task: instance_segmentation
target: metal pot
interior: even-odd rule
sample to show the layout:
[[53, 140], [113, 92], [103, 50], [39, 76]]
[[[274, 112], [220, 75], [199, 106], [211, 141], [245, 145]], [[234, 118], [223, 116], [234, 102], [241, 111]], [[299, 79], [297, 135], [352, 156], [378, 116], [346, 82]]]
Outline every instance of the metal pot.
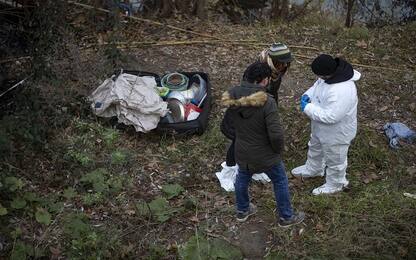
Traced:
[[168, 102], [171, 99], [175, 99], [179, 100], [184, 106], [187, 102], [187, 101], [184, 95], [179, 91], [172, 91], [168, 94], [167, 99]]
[[173, 98], [167, 100], [168, 104], [167, 106], [170, 111], [170, 114], [174, 122], [183, 122], [185, 119], [185, 108], [183, 103], [177, 99]]

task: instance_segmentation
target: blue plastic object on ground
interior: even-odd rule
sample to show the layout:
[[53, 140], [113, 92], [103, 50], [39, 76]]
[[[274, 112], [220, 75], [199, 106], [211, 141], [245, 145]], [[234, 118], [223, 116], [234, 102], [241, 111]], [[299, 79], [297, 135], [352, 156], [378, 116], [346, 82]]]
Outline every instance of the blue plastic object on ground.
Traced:
[[398, 122], [394, 123], [389, 123], [385, 124], [383, 128], [386, 135], [389, 139], [389, 144], [391, 148], [395, 149], [399, 148], [399, 140], [402, 139], [406, 141], [408, 143], [412, 143], [415, 138], [416, 140], [416, 132], [408, 128], [405, 124]]

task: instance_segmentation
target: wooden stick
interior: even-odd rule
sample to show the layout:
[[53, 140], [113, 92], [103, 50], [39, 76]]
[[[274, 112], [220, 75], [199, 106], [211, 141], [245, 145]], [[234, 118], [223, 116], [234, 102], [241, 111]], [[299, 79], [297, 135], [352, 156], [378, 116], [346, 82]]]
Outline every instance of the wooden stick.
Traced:
[[356, 63], [351, 63], [352, 65], [365, 68], [374, 69], [381, 69], [393, 71], [399, 72], [410, 71], [406, 69], [399, 69], [391, 68], [387, 66], [374, 66], [362, 64]]
[[313, 59], [316, 57], [307, 56], [299, 54], [294, 54], [295, 58], [296, 57], [307, 59]]
[[245, 44], [249, 44], [255, 42], [252, 40], [199, 40], [195, 40], [193, 41], [157, 41], [135, 42], [116, 42], [114, 43], [106, 42], [98, 44], [93, 44], [83, 48], [81, 49], [85, 49], [90, 48], [94, 46], [104, 46], [114, 44], [118, 46], [122, 46], [126, 48], [134, 48], [140, 46], [160, 46], [179, 45], [183, 45], [204, 44], [209, 44], [228, 43], [233, 44], [238, 43]]
[[[175, 45], [205, 44], [223, 43], [238, 44], [243, 44], [259, 46], [269, 46], [269, 44], [253, 42], [249, 40], [244, 41], [244, 40], [239, 41], [237, 40], [225, 40], [218, 37], [206, 34], [196, 32], [188, 30], [167, 24], [161, 23], [153, 20], [130, 16], [124, 14], [121, 16], [134, 20], [144, 22], [156, 25], [163, 26], [176, 30], [197, 35], [214, 39], [218, 41], [193, 41], [171, 42], [147, 42], [137, 43], [140, 45], [160, 46]], [[386, 66], [374, 66], [362, 64], [354, 63], [350, 64], [360, 67], [368, 68], [373, 69], [382, 69], [401, 72], [406, 70], [400, 69], [390, 68]], [[106, 9], [96, 7], [89, 5], [84, 4], [73, 1], [68, 1], [68, 3], [72, 4], [91, 10], [96, 10], [107, 13], [111, 13], [111, 11]], [[307, 46], [289, 45], [288, 48], [294, 48], [307, 49], [319, 51], [319, 49], [311, 46]], [[300, 58], [313, 59], [315, 57], [306, 56], [298, 54], [293, 55]]]
[[[165, 26], [172, 29], [201, 36], [210, 38], [215, 39], [219, 41], [224, 41], [229, 42], [227, 41], [249, 42], [253, 42], [253, 45], [265, 46], [269, 46], [271, 44], [262, 43], [258, 43], [254, 40], [227, 40], [211, 35], [201, 33], [188, 30], [174, 26], [158, 22], [153, 20], [141, 18], [133, 16], [128, 16], [124, 14], [122, 16], [130, 19], [148, 23], [157, 25], [161, 26]], [[106, 9], [94, 7], [89, 5], [84, 4], [73, 1], [68, 1], [69, 3], [88, 9], [92, 9], [107, 13], [111, 13], [111, 11]], [[294, 48], [309, 49], [319, 51], [319, 49], [315, 47], [307, 46], [291, 45], [287, 46], [290, 48]], [[198, 43], [198, 41], [193, 42], [195, 43], [181, 43], [184, 44], [191, 44]], [[165, 45], [167, 44], [162, 44]]]
[[[268, 46], [271, 44], [257, 42], [254, 40], [198, 40], [192, 41], [158, 41], [136, 42], [117, 42], [113, 44], [120, 45], [126, 45], [125, 49], [126, 48], [133, 48], [139, 46], [160, 46], [179, 45], [183, 45], [206, 44], [219, 44], [224, 43], [222, 44], [243, 45], [264, 46]], [[306, 49], [319, 50], [315, 47], [301, 46], [288, 46], [291, 48], [299, 48]], [[106, 42], [104, 43], [96, 44], [99, 46], [103, 46], [112, 44], [114, 43], [110, 43]], [[96, 45], [93, 44], [83, 48], [82, 49], [90, 48]]]
[[[368, 65], [357, 63], [349, 63], [352, 65], [359, 67], [367, 68], [372, 69], [381, 69], [393, 71], [400, 72], [409, 71], [411, 70], [403, 69], [399, 69], [391, 68], [387, 66], [376, 66]], [[309, 59], [313, 59], [316, 57], [307, 56], [298, 54], [294, 54], [294, 56], [301, 58]]]
[[4, 92], [0, 94], [0, 98], [4, 95], [12, 90], [17, 87], [23, 84], [26, 80], [32, 76], [31, 74], [30, 76], [29, 76], [22, 80], [17, 83], [8, 89]]
[[[167, 24], [161, 23], [153, 20], [141, 18], [133, 16], [129, 16], [124, 14], [122, 14], [122, 16], [133, 20], [144, 22], [160, 26], [168, 27], [168, 28], [180, 31], [197, 35], [201, 36], [215, 39], [222, 40], [221, 38], [214, 36], [197, 32], [192, 31], [181, 28]], [[89, 5], [84, 4], [73, 1], [68, 1], [68, 3], [72, 4], [91, 10], [95, 10], [107, 13], [111, 13], [111, 11], [106, 9], [96, 7]]]
[[3, 60], [0, 61], [0, 64], [11, 62], [21, 60], [31, 59], [33, 57], [29, 56], [25, 56], [21, 57], [15, 58]]
[[209, 236], [216, 238], [220, 238], [226, 241], [231, 244], [233, 243], [229, 240], [229, 239], [222, 235], [215, 234], [213, 233], [208, 232], [206, 233], [208, 237]]
[[[218, 41], [191, 41], [157, 42], [135, 42], [138, 44], [135, 46], [129, 46], [125, 48], [121, 49], [136, 48], [141, 45], [144, 46], [158, 46], [181, 45], [204, 44], [221, 44], [244, 45], [267, 45], [268, 47], [268, 44], [257, 43], [248, 41], [228, 40], [220, 40], [222, 41], [216, 40]], [[382, 69], [399, 72], [408, 71], [410, 71], [405, 69], [400, 69], [390, 68], [386, 66], [374, 66], [356, 63], [352, 63], [350, 64], [359, 67], [367, 68], [372, 69]], [[294, 56], [299, 58], [310, 59], [315, 59], [316, 57], [309, 56], [293, 53]], [[307, 47], [305, 46], [300, 46], [303, 47]]]
[[305, 49], [316, 50], [316, 51], [320, 51], [320, 49], [316, 47], [311, 46], [307, 46], [293, 45], [288, 45], [289, 48]]

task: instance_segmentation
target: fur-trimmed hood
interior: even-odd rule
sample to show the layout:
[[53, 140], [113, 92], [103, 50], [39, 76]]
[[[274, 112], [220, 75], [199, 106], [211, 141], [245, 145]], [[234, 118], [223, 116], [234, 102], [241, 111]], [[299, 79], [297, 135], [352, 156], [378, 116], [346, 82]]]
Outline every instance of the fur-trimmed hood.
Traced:
[[222, 105], [226, 107], [232, 107], [236, 108], [241, 107], [259, 107], [264, 106], [268, 98], [268, 94], [259, 86], [251, 83], [243, 82], [241, 86], [235, 87], [223, 93], [221, 101]]
[[256, 92], [248, 96], [244, 96], [237, 99], [232, 98], [229, 92], [227, 91], [222, 94], [222, 96], [221, 103], [226, 107], [232, 107], [230, 106], [239, 107], [258, 107], [262, 106], [266, 103], [268, 95], [264, 92], [262, 91]]

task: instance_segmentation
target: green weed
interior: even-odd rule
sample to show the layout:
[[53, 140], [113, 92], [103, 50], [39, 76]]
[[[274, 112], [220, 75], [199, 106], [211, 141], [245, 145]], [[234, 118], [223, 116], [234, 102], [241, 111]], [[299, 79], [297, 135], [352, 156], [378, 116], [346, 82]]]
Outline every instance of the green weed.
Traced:
[[71, 187], [67, 188], [66, 188], [63, 193], [62, 196], [69, 200], [73, 198], [77, 195], [77, 193], [75, 189]]
[[181, 258], [185, 260], [198, 259], [204, 260], [219, 259], [242, 259], [243, 257], [240, 251], [235, 247], [231, 245], [227, 242], [223, 240], [218, 239], [208, 240], [202, 235], [197, 234], [191, 237], [186, 243], [179, 248], [179, 254]]
[[91, 206], [100, 204], [104, 201], [104, 197], [102, 193], [88, 193], [82, 196], [82, 200], [83, 204], [87, 206]]
[[74, 161], [78, 163], [82, 166], [87, 166], [91, 164], [92, 164], [93, 160], [90, 157], [86, 152], [82, 152], [74, 151], [70, 150], [69, 152], [68, 150], [68, 156], [74, 160]]
[[86, 215], [81, 213], [73, 213], [65, 216], [63, 223], [64, 233], [67, 239], [68, 256], [73, 259], [94, 259], [107, 258], [113, 255], [113, 256], [117, 254], [116, 249], [119, 248], [120, 244], [118, 233], [115, 229], [111, 229], [108, 234], [92, 227]]
[[152, 217], [156, 220], [160, 222], [165, 222], [170, 219], [171, 216], [176, 212], [180, 211], [182, 209], [178, 208], [172, 208], [169, 204], [169, 203], [166, 199], [161, 197], [157, 197], [157, 198], [150, 202], [151, 203], [141, 202], [137, 203], [136, 206], [137, 212], [139, 216], [150, 218], [148, 217]]
[[105, 143], [108, 147], [110, 147], [115, 144], [118, 140], [120, 136], [119, 132], [117, 130], [113, 129], [104, 129], [106, 130], [102, 131], [101, 135]]
[[184, 190], [184, 188], [178, 184], [167, 184], [162, 186], [162, 190], [165, 194], [168, 200], [169, 199], [173, 198], [181, 194]]
[[80, 181], [86, 185], [86, 188], [92, 187], [94, 191], [99, 193], [104, 192], [108, 192], [109, 190], [109, 186], [107, 182], [106, 183], [106, 178], [108, 174], [106, 170], [104, 169], [98, 169], [96, 170], [91, 172], [84, 175], [80, 180]]
[[344, 33], [347, 38], [349, 38], [357, 40], [368, 40], [370, 36], [370, 33], [368, 28], [363, 26], [355, 26], [351, 28], [345, 30]]
[[31, 245], [19, 240], [15, 242], [11, 253], [10, 258], [12, 260], [17, 260], [26, 259], [30, 257], [33, 258], [41, 258], [46, 256], [45, 251], [40, 248], [34, 247]]
[[125, 152], [121, 151], [113, 151], [111, 155], [111, 162], [112, 164], [121, 165], [125, 164], [127, 161], [127, 154]]
[[388, 151], [384, 141], [378, 133], [373, 130], [363, 127], [361, 127], [357, 136], [354, 140], [349, 153], [349, 162], [350, 160], [349, 169], [352, 171], [362, 172], [375, 171], [381, 171], [386, 169], [389, 164], [388, 155], [387, 153]]
[[167, 256], [167, 251], [164, 247], [156, 245], [150, 245], [148, 249], [149, 255], [145, 258], [148, 260], [155, 260], [162, 259]]

